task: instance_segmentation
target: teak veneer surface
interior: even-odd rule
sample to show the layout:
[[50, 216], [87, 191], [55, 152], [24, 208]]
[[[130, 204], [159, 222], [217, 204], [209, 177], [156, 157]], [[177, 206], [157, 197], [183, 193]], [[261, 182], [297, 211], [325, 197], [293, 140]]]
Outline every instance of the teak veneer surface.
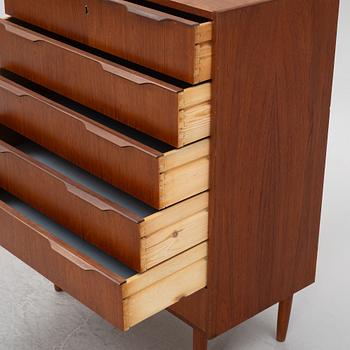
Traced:
[[[213, 127], [215, 156], [211, 159], [212, 173], [211, 184], [216, 190], [211, 199], [211, 232], [220, 232], [214, 238], [210, 250], [212, 254], [210, 283], [216, 287], [210, 291], [213, 299], [209, 304], [213, 322], [210, 332], [217, 334], [251, 317], [260, 311], [290, 296], [314, 282], [315, 278], [329, 118], [339, 4], [339, 0], [282, 0], [269, 2], [256, 6], [221, 15], [217, 23], [219, 33], [227, 33], [223, 38], [216, 37], [218, 54], [216, 63], [219, 74], [215, 82], [216, 100], [216, 115], [221, 117]], [[229, 269], [235, 265], [239, 272], [229, 281], [217, 273], [224, 268], [222, 263]], [[224, 156], [228, 151], [233, 153], [229, 166], [222, 172], [223, 166], [228, 164]], [[227, 55], [227, 49], [233, 42], [236, 48]], [[227, 94], [227, 89], [235, 92], [231, 99]], [[222, 216], [222, 208], [231, 208]], [[231, 307], [227, 307], [226, 300], [231, 300]], [[238, 276], [246, 276], [242, 281]], [[254, 103], [249, 102], [254, 96]]]
[[161, 5], [188, 12], [199, 16], [203, 16], [208, 18], [215, 19], [217, 12], [223, 12], [241, 8], [251, 6], [270, 1], [275, 1], [273, 0], [149, 0], [149, 2], [154, 3]]
[[103, 114], [128, 125], [176, 147], [180, 147], [184, 145], [209, 136], [211, 105], [210, 107], [211, 92], [210, 83], [206, 83], [193, 87], [177, 81], [178, 86], [163, 81], [141, 73], [59, 41], [3, 19], [0, 22], [0, 41], [2, 49], [0, 53], [0, 67], [41, 85]]
[[158, 312], [173, 304], [178, 300], [192, 294], [206, 286], [207, 244], [203, 243], [142, 274], [137, 274], [103, 252], [85, 242], [69, 231], [49, 219], [16, 198], [6, 193], [0, 193], [0, 216], [2, 227], [0, 238], [0, 244], [13, 254], [54, 283], [93, 310], [120, 329], [126, 330]]
[[29, 142], [13, 147], [0, 140], [0, 186], [90, 242], [135, 270], [144, 271], [206, 240], [208, 236], [208, 195], [204, 193], [162, 211], [157, 211], [128, 195], [118, 190], [38, 146]]
[[[214, 60], [212, 66], [212, 117], [211, 125], [209, 227], [207, 288], [199, 290], [171, 306], [170, 311], [195, 328], [194, 347], [205, 350], [206, 340], [219, 335], [274, 304], [281, 302], [278, 335], [279, 340], [285, 339], [293, 294], [314, 282], [315, 277], [327, 139], [339, 0], [152, 0], [141, 2], [145, 5], [152, 3], [212, 19]], [[23, 5], [17, 0], [6, 0], [8, 9], [14, 3], [18, 9]], [[172, 135], [173, 144], [177, 146], [182, 143]]]
[[[217, 14], [216, 20], [215, 75], [213, 82], [213, 120], [211, 134], [211, 172], [209, 214], [210, 218], [209, 231], [208, 292], [207, 307], [208, 322], [206, 328], [209, 338], [215, 337], [276, 303], [285, 300], [298, 291], [313, 283], [315, 276], [330, 105], [339, 0], [279, 0]], [[189, 323], [196, 322], [196, 317], [190, 314], [188, 304], [182, 303], [176, 307], [176, 313], [189, 319]], [[191, 311], [195, 312], [203, 303], [198, 295], [191, 297]]]
[[[162, 209], [204, 191], [208, 189], [209, 183], [209, 139], [203, 140], [180, 149], [176, 149], [122, 126], [114, 121], [90, 110], [86, 116], [83, 109], [69, 101], [71, 107], [78, 111], [73, 110], [46, 97], [0, 76], [0, 122], [10, 128], [38, 143], [79, 166], [157, 209]], [[46, 90], [44, 94], [51, 96]], [[61, 101], [55, 96], [56, 100]]]
[[57, 0], [8, 0], [5, 5], [7, 13], [15, 17], [51, 31], [152, 69], [192, 84], [208, 80], [211, 76], [211, 61], [212, 51], [211, 47], [212, 29], [211, 23], [199, 23], [193, 20], [183, 18], [126, 1], [120, 0], [109, 1], [103, 0], [89, 0], [85, 2], [78, 0], [61, 1]]

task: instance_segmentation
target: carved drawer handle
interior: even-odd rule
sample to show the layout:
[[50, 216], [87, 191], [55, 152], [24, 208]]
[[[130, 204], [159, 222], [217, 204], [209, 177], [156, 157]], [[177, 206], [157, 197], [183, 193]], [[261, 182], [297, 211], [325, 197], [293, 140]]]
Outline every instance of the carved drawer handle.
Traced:
[[127, 80], [139, 85], [149, 84], [158, 85], [160, 84], [158, 84], [145, 78], [133, 73], [107, 63], [99, 62], [101, 65], [104, 71], [110, 73], [119, 77]]
[[6, 153], [13, 154], [14, 152], [6, 146], [6, 143], [0, 140], [0, 153]]
[[174, 20], [173, 16], [169, 16], [168, 14], [160, 12], [160, 11], [153, 10], [151, 11], [147, 11], [147, 8], [143, 6], [131, 3], [121, 0], [108, 0], [106, 1], [111, 1], [124, 7], [127, 12], [143, 17], [159, 22], [169, 20]]
[[69, 192], [73, 195], [90, 204], [102, 211], [116, 211], [115, 208], [114, 208], [101, 200], [78, 188], [74, 186], [67, 183], [65, 183], [65, 185], [68, 191]]
[[53, 241], [49, 240], [50, 248], [61, 256], [80, 268], [81, 269], [85, 271], [97, 271], [95, 267], [85, 261], [81, 258], [75, 255], [57, 243]]
[[133, 7], [135, 6], [130, 6], [124, 5], [129, 13], [130, 13], [143, 17], [154, 20], [159, 22], [167, 20], [169, 20], [169, 17], [156, 14], [157, 13], [151, 13], [143, 10], [139, 8]]
[[0, 79], [0, 88], [1, 88], [19, 97], [29, 96], [28, 95], [28, 93], [22, 89], [16, 86], [14, 86], [4, 81], [1, 81]]
[[134, 145], [130, 142], [124, 139], [112, 134], [105, 130], [93, 124], [86, 122], [81, 122], [85, 125], [86, 130], [97, 136], [106, 140], [116, 145], [121, 148], [134, 147]]
[[25, 30], [23, 30], [18, 27], [4, 21], [1, 22], [1, 23], [4, 27], [6, 31], [7, 31], [23, 38], [30, 41], [34, 42], [45, 41], [44, 38], [29, 32]]
[[[134, 73], [110, 64], [98, 60], [94, 58], [89, 56], [83, 52], [79, 52], [79, 56], [96, 63], [100, 65], [104, 71], [117, 76], [121, 78], [132, 82], [139, 85], [149, 84], [158, 86], [162, 87], [161, 83], [154, 82], [146, 78]], [[52, 44], [43, 37], [21, 29], [9, 23], [2, 21], [1, 23], [5, 29], [7, 31], [25, 39], [35, 43], [38, 42], [44, 42], [50, 44]], [[64, 48], [60, 47], [61, 49], [69, 51], [76, 55], [77, 53], [74, 48], [72, 49], [68, 47]]]
[[[106, 140], [112, 143], [121, 148], [136, 147], [132, 143], [122, 138], [112, 134], [100, 127], [91, 123], [82, 121], [82, 123], [87, 131], [91, 132], [97, 136]], [[4, 81], [0, 81], [0, 88], [1, 88], [13, 94], [18, 97], [32, 97], [24, 90], [16, 86], [14, 86]], [[62, 113], [69, 114], [68, 112], [58, 107], [53, 106], [46, 102], [43, 103], [54, 108], [61, 111]]]

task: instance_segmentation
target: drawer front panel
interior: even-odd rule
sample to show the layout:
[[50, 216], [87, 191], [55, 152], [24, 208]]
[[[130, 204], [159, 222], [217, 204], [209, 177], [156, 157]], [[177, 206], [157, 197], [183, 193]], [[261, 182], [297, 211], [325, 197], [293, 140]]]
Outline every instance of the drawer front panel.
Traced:
[[97, 269], [91, 262], [77, 254], [72, 254], [67, 246], [57, 240], [50, 234], [34, 223], [30, 222], [24, 217], [20, 215], [13, 209], [0, 201], [0, 218], [1, 224], [0, 245], [48, 279], [65, 290], [74, 297], [117, 327], [123, 329], [124, 325], [123, 320], [121, 285], [125, 280], [120, 277], [111, 277], [101, 268]]
[[208, 239], [208, 193], [204, 193], [160, 211], [154, 209], [70, 164], [37, 145], [19, 140], [20, 144], [16, 148], [0, 140], [0, 187], [11, 193], [92, 244], [98, 247], [136, 271], [146, 271], [159, 264]]
[[65, 1], [51, 0], [5, 0], [6, 12], [10, 15], [75, 40], [155, 70], [188, 82], [193, 83], [210, 79], [211, 71], [211, 40], [212, 34], [211, 23], [200, 23], [171, 15], [121, 0], [90, 0], [86, 1], [74, 0]]
[[[0, 122], [21, 134], [115, 186], [157, 209], [162, 209], [208, 189], [209, 156], [209, 141], [205, 140], [177, 149], [152, 139], [146, 135], [141, 136], [135, 131], [131, 131], [124, 126], [120, 127], [113, 121], [100, 115], [94, 120], [69, 108], [65, 107], [10, 80], [0, 76]], [[128, 137], [117, 130], [128, 133], [134, 138]], [[31, 88], [38, 89], [38, 87], [31, 84]], [[92, 111], [92, 118], [98, 114]]]
[[47, 148], [124, 191], [155, 207], [159, 206], [159, 183], [160, 179], [159, 158], [162, 154], [153, 149], [109, 129], [73, 111], [55, 103], [44, 97], [12, 83], [4, 78], [0, 77], [0, 122], [10, 128]]
[[47, 167], [37, 162], [15, 148], [0, 141], [0, 186], [9, 192], [23, 200], [53, 219], [116, 258], [136, 270], [140, 270], [140, 247], [141, 243], [140, 239], [139, 224], [143, 219], [132, 213], [117, 207], [112, 203], [80, 186], [76, 183]]
[[205, 287], [207, 283], [207, 244], [203, 243], [142, 274], [138, 274], [126, 267], [116, 260], [76, 237], [69, 231], [51, 221], [22, 202], [13, 197], [1, 192], [0, 197], [0, 218], [2, 226], [0, 237], [0, 245], [27, 264], [120, 329], [126, 330], [158, 312], [163, 310], [172, 305], [182, 298], [188, 296]]
[[0, 67], [4, 68], [52, 90], [119, 121], [175, 146], [179, 145], [179, 93], [181, 89], [135, 72], [79, 50], [3, 20], [0, 20], [0, 42], [2, 49], [0, 53]]

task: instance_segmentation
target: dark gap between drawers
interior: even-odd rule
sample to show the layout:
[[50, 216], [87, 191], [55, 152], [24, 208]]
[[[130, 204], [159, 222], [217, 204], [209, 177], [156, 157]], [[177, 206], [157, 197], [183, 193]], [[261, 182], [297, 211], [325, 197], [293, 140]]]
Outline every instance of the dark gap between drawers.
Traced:
[[74, 165], [44, 148], [30, 141], [20, 144], [15, 147], [27, 155], [52, 169], [53, 169], [85, 187], [122, 207], [131, 211], [139, 216], [144, 218], [157, 212], [157, 210], [149, 206], [141, 201], [92, 175], [79, 167]]
[[[178, 87], [184, 89], [194, 86], [188, 83], [181, 81], [170, 76], [166, 75], [145, 67], [110, 54], [83, 44], [74, 40], [67, 38], [55, 33], [46, 30], [13, 17], [6, 20], [10, 22], [53, 39], [74, 47], [78, 49], [112, 62], [143, 74], [148, 75], [148, 76]], [[201, 82], [201, 84], [205, 82]]]
[[59, 239], [88, 257], [92, 259], [109, 270], [121, 276], [126, 279], [136, 275], [137, 273], [107, 254], [80, 238], [76, 235], [42, 214], [41, 213], [12, 195], [3, 190], [0, 190], [0, 200], [17, 211], [24, 216], [45, 229]]
[[179, 10], [175, 9], [169, 7], [144, 0], [128, 0], [128, 2], [132, 3], [149, 8], [162, 12], [169, 14], [189, 20], [200, 23], [204, 23], [210, 21], [209, 19]]
[[169, 145], [135, 129], [110, 118], [102, 114], [84, 106], [50, 90], [44, 87], [32, 82], [9, 71], [0, 68], [0, 75], [8, 79], [49, 99], [82, 115], [111, 129], [135, 140], [160, 152], [165, 153], [175, 149], [173, 146]]

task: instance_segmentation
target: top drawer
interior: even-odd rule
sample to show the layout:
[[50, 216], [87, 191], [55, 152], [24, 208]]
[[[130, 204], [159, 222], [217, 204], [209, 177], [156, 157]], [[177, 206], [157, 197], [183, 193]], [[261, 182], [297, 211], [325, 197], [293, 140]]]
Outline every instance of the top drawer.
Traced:
[[199, 18], [188, 19], [188, 15], [184, 13], [181, 17], [166, 12], [173, 11], [168, 9], [156, 10], [133, 3], [121, 0], [68, 0], [64, 1], [54, 0], [5, 0], [6, 13], [14, 17], [112, 54], [192, 84], [208, 80], [211, 76], [212, 41], [212, 23]]

